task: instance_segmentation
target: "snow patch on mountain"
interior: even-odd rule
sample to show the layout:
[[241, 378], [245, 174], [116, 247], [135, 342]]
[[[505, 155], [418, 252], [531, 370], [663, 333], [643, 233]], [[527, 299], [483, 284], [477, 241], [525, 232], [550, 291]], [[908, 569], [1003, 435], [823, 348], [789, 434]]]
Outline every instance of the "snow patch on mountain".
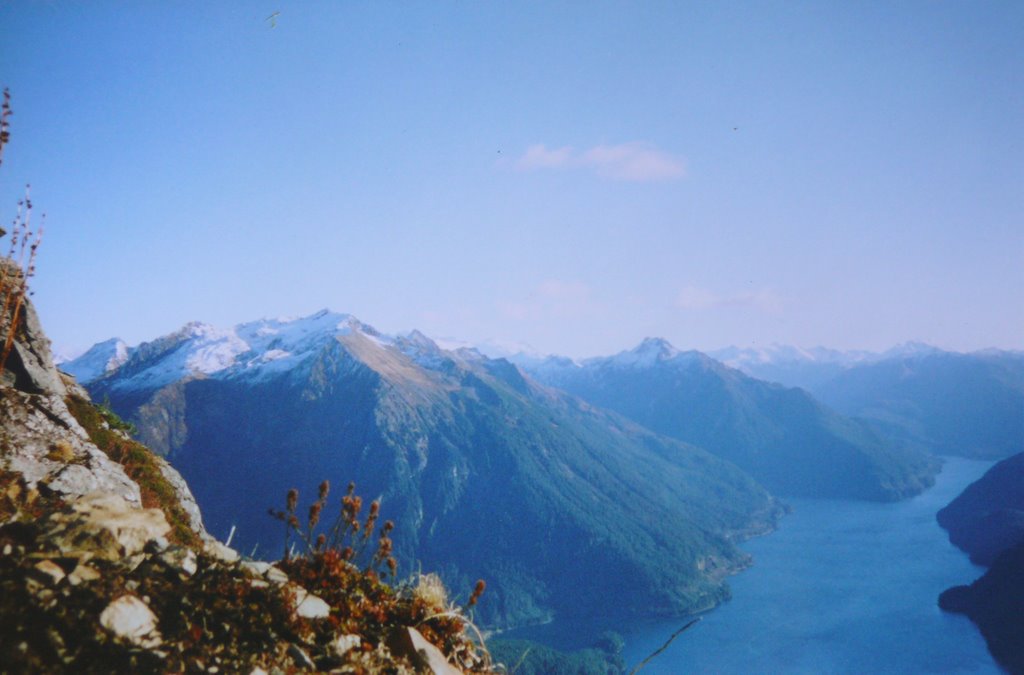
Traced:
[[636, 348], [608, 357], [598, 357], [582, 361], [584, 366], [596, 363], [603, 363], [613, 367], [628, 368], [649, 368], [661, 363], [672, 362], [677, 365], [687, 364], [704, 356], [698, 351], [680, 351], [665, 339], [648, 337], [643, 340]]
[[79, 382], [89, 382], [115, 370], [129, 358], [130, 351], [126, 343], [118, 338], [113, 338], [96, 344], [80, 356], [74, 359], [59, 362], [61, 370], [74, 376]]
[[240, 324], [228, 330], [197, 322], [190, 323], [177, 332], [129, 349], [123, 344], [116, 361], [105, 357], [114, 341], [99, 344], [90, 351], [92, 358], [83, 361], [75, 373], [80, 382], [87, 383], [118, 370], [117, 389], [155, 389], [183, 379], [198, 377], [261, 379], [293, 371], [309, 363], [334, 341], [357, 334], [363, 345], [375, 349], [399, 351], [421, 366], [433, 370], [449, 368], [454, 362], [472, 359], [445, 350], [418, 330], [396, 337], [383, 334], [350, 315], [323, 310], [307, 317], [266, 319]]

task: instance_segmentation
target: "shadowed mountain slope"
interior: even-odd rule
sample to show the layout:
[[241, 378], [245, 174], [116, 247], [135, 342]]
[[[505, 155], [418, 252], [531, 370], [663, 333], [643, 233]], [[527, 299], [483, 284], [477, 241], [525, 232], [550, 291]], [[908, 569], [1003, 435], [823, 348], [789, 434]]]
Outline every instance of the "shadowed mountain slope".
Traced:
[[842, 416], [818, 402], [805, 391], [759, 381], [695, 351], [681, 353], [664, 340], [647, 339], [635, 349], [610, 357], [589, 359], [580, 364], [558, 357], [527, 367], [539, 380], [577, 395], [597, 406], [613, 410], [656, 432], [702, 447], [739, 465], [772, 491], [782, 495], [889, 500], [912, 496], [932, 484], [939, 463], [923, 453], [894, 444], [862, 422]]

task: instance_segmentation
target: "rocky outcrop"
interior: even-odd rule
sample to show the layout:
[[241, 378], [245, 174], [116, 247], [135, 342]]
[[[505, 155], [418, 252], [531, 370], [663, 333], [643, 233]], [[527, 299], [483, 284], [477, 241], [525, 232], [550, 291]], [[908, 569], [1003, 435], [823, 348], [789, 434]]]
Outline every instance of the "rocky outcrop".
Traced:
[[142, 506], [139, 486], [128, 478], [122, 466], [111, 460], [89, 441], [87, 434], [70, 413], [62, 397], [55, 393], [30, 394], [11, 387], [0, 387], [0, 449], [0, 470], [21, 475], [30, 488], [42, 486], [66, 498], [80, 497], [96, 491], [117, 495], [137, 506]]

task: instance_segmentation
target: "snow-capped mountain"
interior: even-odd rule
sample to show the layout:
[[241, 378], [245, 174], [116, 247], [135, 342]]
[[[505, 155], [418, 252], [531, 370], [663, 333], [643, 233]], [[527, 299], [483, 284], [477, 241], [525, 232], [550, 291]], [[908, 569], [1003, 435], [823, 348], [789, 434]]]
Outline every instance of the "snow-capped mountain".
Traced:
[[117, 338], [113, 338], [96, 344], [80, 356], [74, 359], [57, 361], [61, 370], [72, 375], [81, 383], [86, 383], [99, 378], [115, 370], [128, 360], [131, 351], [125, 342]]
[[326, 347], [339, 338], [357, 335], [370, 345], [400, 350], [425, 366], [437, 366], [445, 353], [432, 341], [417, 330], [400, 337], [387, 336], [350, 315], [322, 310], [307, 317], [295, 318], [263, 319], [224, 329], [198, 322], [189, 323], [178, 331], [132, 348], [115, 339], [97, 344], [82, 356], [63, 365], [64, 369], [85, 384], [117, 373], [116, 387], [120, 389], [153, 389], [188, 378], [199, 377], [259, 379], [296, 370], [309, 363]]

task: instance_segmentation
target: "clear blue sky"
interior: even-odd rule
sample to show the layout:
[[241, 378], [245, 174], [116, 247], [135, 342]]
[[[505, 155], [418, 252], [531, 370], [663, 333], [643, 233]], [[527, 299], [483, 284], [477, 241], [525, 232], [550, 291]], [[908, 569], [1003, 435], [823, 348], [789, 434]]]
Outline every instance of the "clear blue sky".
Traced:
[[12, 140], [0, 169], [0, 215], [9, 222], [22, 185], [30, 180], [37, 209], [49, 214], [34, 287], [42, 318], [58, 348], [73, 351], [114, 335], [136, 344], [197, 319], [224, 326], [265, 316], [302, 315], [329, 306], [392, 333], [417, 327], [430, 335], [525, 342], [542, 351], [581, 356], [619, 351], [652, 334], [687, 349], [780, 343], [875, 349], [914, 339], [951, 349], [1024, 348], [1024, 2], [297, 2], [29, 2], [0, 2], [0, 80], [13, 94]]

